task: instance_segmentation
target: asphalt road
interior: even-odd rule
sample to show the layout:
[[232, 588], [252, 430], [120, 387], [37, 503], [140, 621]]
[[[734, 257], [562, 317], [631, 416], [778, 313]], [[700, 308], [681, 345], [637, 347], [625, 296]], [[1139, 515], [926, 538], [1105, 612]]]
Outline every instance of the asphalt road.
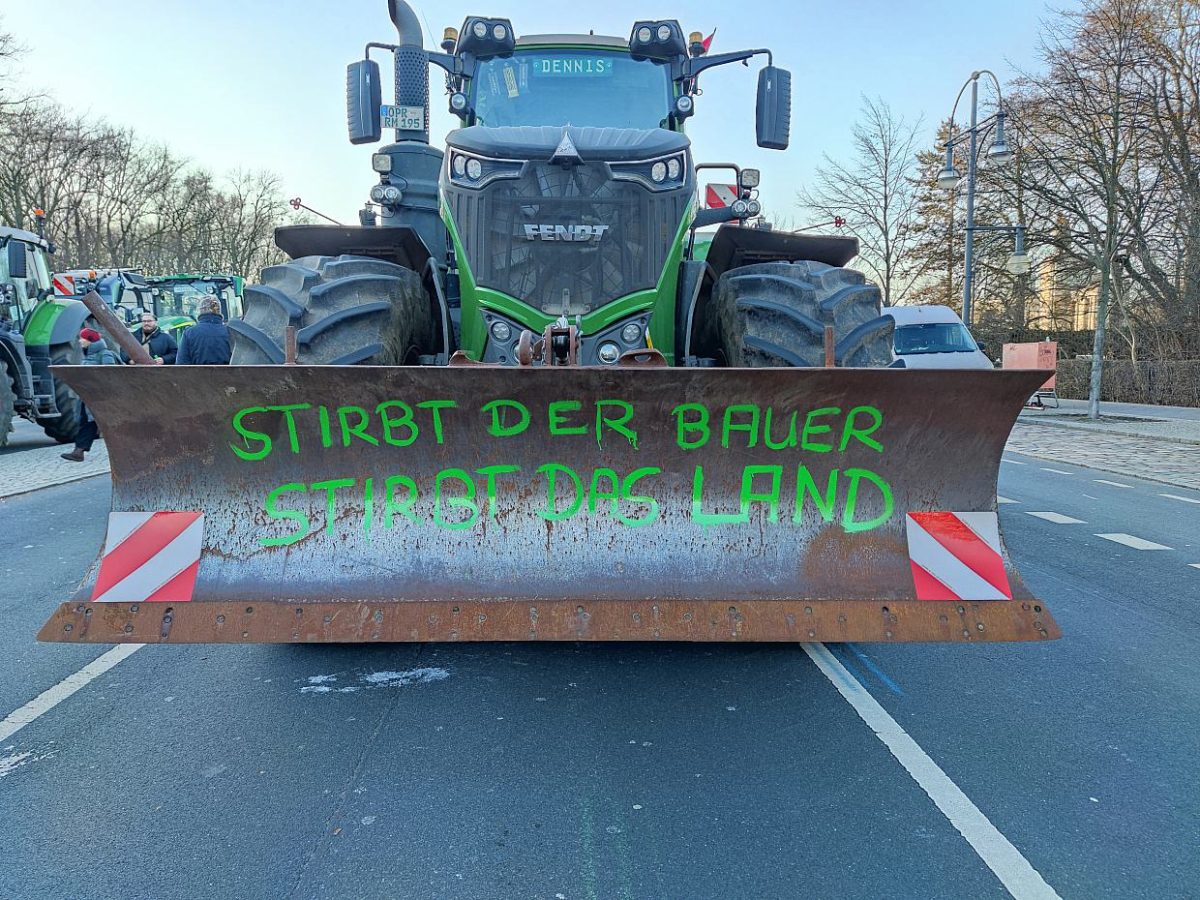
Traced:
[[6, 446], [0, 448], [0, 455], [12, 454], [35, 447], [51, 447], [58, 446], [56, 441], [45, 434], [41, 427], [24, 419], [14, 418]]
[[[138, 651], [0, 744], [0, 898], [378, 897], [455, 898], [1004, 897], [1003, 884], [802, 649], [791, 645], [512, 645], [412, 646], [150, 646]], [[1200, 702], [1195, 663], [1200, 647], [1200, 501], [1200, 493], [1011, 454], [1000, 475], [1001, 515], [1009, 547], [1031, 588], [1053, 610], [1066, 636], [1059, 642], [1028, 645], [829, 645], [847, 668], [1061, 897], [1186, 897], [1200, 891]], [[0, 717], [8, 714], [104, 653], [107, 647], [35, 644], [33, 634], [95, 556], [108, 507], [107, 479], [99, 478], [0, 500]], [[1124, 534], [1170, 548], [1144, 551], [1097, 534]]]

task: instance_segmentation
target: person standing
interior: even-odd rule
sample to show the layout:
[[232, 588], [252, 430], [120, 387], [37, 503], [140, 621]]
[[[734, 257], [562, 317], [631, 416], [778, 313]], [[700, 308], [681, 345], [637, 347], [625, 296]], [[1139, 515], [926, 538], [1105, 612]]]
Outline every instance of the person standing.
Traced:
[[219, 299], [213, 296], [209, 296], [200, 301], [197, 323], [187, 328], [181, 335], [178, 352], [175, 361], [175, 365], [228, 365], [231, 358], [231, 345], [229, 331], [222, 317]]
[[[79, 335], [79, 340], [83, 353], [82, 365], [115, 365], [119, 364], [116, 354], [109, 350], [103, 336], [94, 329], [84, 328]], [[98, 426], [86, 405], [80, 400], [80, 422], [72, 451], [61, 454], [62, 458], [71, 461], [80, 462], [84, 461], [85, 453], [91, 450], [93, 443], [99, 436]]]
[[[141, 327], [136, 334], [140, 342], [147, 350], [156, 365], [175, 364], [178, 349], [175, 339], [159, 328], [156, 317], [152, 312], [143, 311], [141, 315]], [[126, 353], [122, 350], [121, 361], [128, 364], [131, 360]]]

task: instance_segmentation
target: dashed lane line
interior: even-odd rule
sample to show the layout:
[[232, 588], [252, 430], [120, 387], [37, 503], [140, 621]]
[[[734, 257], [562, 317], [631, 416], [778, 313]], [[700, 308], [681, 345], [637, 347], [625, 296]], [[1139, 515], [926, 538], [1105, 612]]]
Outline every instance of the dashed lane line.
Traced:
[[853, 676], [825, 645], [820, 643], [802, 643], [802, 648], [859, 716], [884, 744], [1016, 900], [1062, 900], [1059, 896], [1021, 853]]
[[1191, 564], [1187, 564], [1191, 567], [1200, 570], [1200, 563], [1195, 563]]
[[1179, 501], [1195, 504], [1200, 504], [1200, 499], [1187, 497], [1166, 493], [1160, 493], [1159, 496]]
[[1102, 479], [1093, 479], [1094, 482], [1103, 484], [1119, 488], [1132, 489], [1131, 485], [1121, 483]]
[[1047, 521], [1057, 524], [1087, 524], [1082, 520], [1054, 512], [1046, 511], [1026, 511], [1026, 514]]
[[1018, 503], [1019, 501], [1012, 499], [999, 495], [997, 495], [997, 504], [1009, 504]]
[[1025, 462], [1013, 460], [1006, 457], [1002, 457], [1002, 462], [1005, 463], [1021, 466], [1027, 464]]
[[111, 669], [145, 645], [140, 643], [118, 645], [41, 694], [6, 717], [0, 724], [0, 744], [4, 741], [98, 677]]
[[1074, 473], [1069, 471], [1046, 467], [1040, 467], [1042, 471], [1044, 471], [1062, 475], [1073, 475]]
[[1124, 533], [1106, 533], [1102, 534], [1096, 534], [1095, 536], [1139, 550], [1169, 550], [1173, 549], [1167, 546]]

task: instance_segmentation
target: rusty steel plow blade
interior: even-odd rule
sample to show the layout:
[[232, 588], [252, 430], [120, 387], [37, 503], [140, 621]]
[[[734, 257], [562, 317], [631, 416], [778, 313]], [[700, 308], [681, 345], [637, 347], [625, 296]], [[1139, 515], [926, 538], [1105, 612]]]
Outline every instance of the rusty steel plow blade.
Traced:
[[1002, 543], [995, 512], [1000, 453], [1023, 402], [1047, 376], [1043, 372], [802, 369], [371, 368], [291, 367], [65, 368], [59, 372], [96, 414], [112, 460], [113, 510], [104, 549], [73, 600], [60, 606], [38, 637], [59, 641], [304, 642], [496, 640], [929, 641], [1039, 640], [1060, 636], [1055, 621], [1023, 585]]

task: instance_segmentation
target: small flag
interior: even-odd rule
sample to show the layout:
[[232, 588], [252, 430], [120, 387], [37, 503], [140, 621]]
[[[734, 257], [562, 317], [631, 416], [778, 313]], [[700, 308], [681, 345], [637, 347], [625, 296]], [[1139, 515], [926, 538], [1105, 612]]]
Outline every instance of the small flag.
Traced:
[[702, 41], [702, 45], [706, 54], [709, 50], [712, 42], [716, 32], [716, 28], [714, 28], [714, 31], [706, 38]]

